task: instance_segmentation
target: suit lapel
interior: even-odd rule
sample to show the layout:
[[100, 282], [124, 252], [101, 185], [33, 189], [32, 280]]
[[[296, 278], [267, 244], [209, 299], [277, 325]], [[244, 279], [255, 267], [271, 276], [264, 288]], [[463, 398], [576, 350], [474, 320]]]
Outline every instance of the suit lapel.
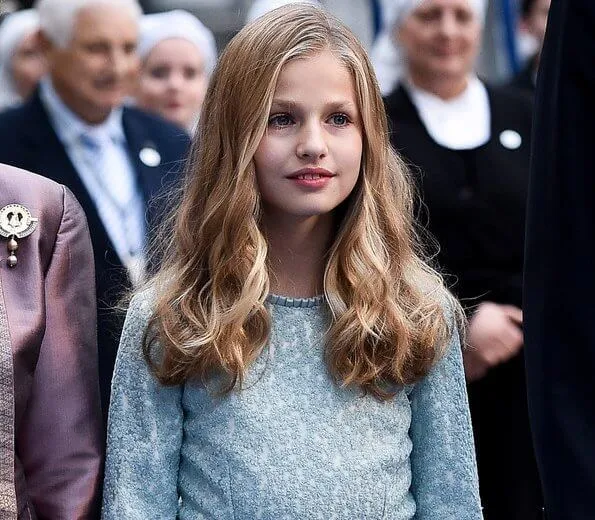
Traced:
[[79, 176], [64, 147], [51, 124], [48, 115], [37, 93], [30, 102], [31, 122], [28, 126], [29, 136], [32, 146], [31, 154], [37, 158], [38, 164], [34, 166], [32, 170], [68, 187], [73, 193], [85, 211], [95, 253], [103, 258], [110, 257], [110, 262], [120, 267], [121, 263], [116, 253], [110, 254], [105, 253], [113, 250], [113, 245], [96, 209], [94, 202]]
[[[138, 185], [144, 197], [145, 205], [156, 195], [160, 188], [162, 162], [161, 152], [148, 133], [146, 127], [137, 120], [129, 109], [125, 108], [123, 114], [123, 125], [129, 151], [131, 162], [136, 173]], [[149, 165], [147, 160], [142, 161], [143, 153], [148, 151], [154, 153], [154, 157], [159, 157], [159, 162], [153, 166]], [[153, 215], [149, 214], [149, 221], [151, 222]]]
[[51, 124], [47, 113], [41, 102], [40, 98], [36, 95], [31, 104], [31, 110], [37, 123], [28, 125], [29, 134], [33, 145], [39, 152], [36, 156], [40, 162], [37, 172], [69, 187], [82, 205], [86, 207], [91, 201], [90, 197], [78, 175], [74, 166]]

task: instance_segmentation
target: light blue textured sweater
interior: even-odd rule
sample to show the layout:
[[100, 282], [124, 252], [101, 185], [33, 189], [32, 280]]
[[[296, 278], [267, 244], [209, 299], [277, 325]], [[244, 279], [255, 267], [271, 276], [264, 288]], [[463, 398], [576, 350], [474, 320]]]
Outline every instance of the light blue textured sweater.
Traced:
[[108, 438], [103, 515], [104, 520], [193, 520], [312, 519], [477, 520], [482, 518], [479, 497], [472, 435], [458, 339], [454, 338], [446, 355], [423, 381], [400, 393], [390, 402], [381, 402], [354, 389], [341, 388], [330, 377], [324, 362], [323, 337], [329, 323], [329, 311], [322, 298], [293, 300], [274, 296], [269, 297], [273, 326], [268, 347], [248, 373], [246, 387], [221, 398], [197, 382], [178, 387], [162, 387], [150, 373], [141, 353], [142, 338], [152, 308], [148, 292], [133, 299], [127, 316], [113, 379]]

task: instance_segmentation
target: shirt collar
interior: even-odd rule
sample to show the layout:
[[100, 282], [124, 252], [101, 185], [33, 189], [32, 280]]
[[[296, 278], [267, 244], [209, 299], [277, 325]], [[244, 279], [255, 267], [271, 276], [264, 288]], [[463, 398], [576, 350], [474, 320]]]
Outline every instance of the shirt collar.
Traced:
[[90, 125], [84, 121], [78, 116], [65, 104], [56, 91], [51, 80], [50, 76], [45, 76], [40, 83], [40, 98], [49, 115], [54, 128], [58, 136], [65, 146], [73, 145], [82, 135], [88, 133], [95, 134], [99, 133], [109, 135], [114, 142], [121, 143], [125, 143], [125, 137], [122, 120], [122, 115], [123, 111], [121, 107], [113, 109], [108, 117], [103, 123], [96, 125]]
[[471, 75], [464, 91], [453, 99], [444, 100], [429, 92], [415, 86], [409, 77], [403, 84], [408, 91], [423, 124], [430, 135], [437, 143], [447, 148], [455, 150], [472, 149], [483, 145], [491, 138], [491, 112], [488, 93], [486, 87], [475, 75]]

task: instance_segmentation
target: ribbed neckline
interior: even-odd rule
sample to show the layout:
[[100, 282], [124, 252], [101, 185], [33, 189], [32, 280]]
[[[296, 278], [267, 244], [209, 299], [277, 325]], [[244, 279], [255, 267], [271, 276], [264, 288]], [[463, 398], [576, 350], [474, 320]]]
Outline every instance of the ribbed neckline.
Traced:
[[271, 304], [276, 305], [287, 307], [300, 308], [309, 308], [316, 307], [322, 304], [325, 299], [324, 295], [319, 295], [314, 297], [306, 298], [294, 298], [282, 296], [281, 295], [269, 294], [267, 297], [266, 301]]

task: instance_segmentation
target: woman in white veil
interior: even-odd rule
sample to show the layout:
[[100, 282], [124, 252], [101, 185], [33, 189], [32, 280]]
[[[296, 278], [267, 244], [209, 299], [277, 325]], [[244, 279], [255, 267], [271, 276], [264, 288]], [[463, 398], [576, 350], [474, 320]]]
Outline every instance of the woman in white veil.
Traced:
[[46, 65], [37, 41], [37, 34], [39, 27], [39, 19], [36, 11], [31, 9], [13, 13], [7, 16], [0, 26], [0, 110], [19, 104], [29, 96], [36, 87], [39, 80], [46, 72]]
[[138, 49], [141, 65], [138, 87], [135, 94], [137, 105], [146, 110], [156, 113], [193, 133], [197, 123], [209, 80], [217, 61], [217, 50], [214, 34], [201, 21], [189, 12], [179, 9], [162, 13], [145, 15], [142, 20]]

